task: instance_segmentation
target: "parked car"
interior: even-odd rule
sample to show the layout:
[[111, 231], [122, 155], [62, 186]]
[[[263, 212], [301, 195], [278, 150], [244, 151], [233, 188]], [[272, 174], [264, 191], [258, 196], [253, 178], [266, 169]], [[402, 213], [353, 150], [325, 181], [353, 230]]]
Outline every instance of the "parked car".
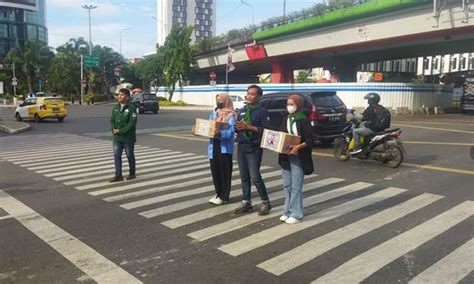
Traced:
[[474, 94], [470, 93], [465, 93], [461, 98], [460, 104], [462, 113], [465, 114], [470, 113], [474, 113]]
[[16, 108], [15, 113], [15, 117], [17, 121], [28, 120], [34, 120], [35, 122], [39, 122], [45, 119], [51, 118], [56, 119], [61, 123], [67, 115], [67, 111], [63, 100], [56, 97], [44, 96], [40, 97], [31, 97], [26, 99], [21, 105]]
[[287, 114], [287, 98], [292, 94], [296, 94], [301, 95], [304, 99], [304, 104], [303, 111], [310, 120], [313, 128], [315, 139], [320, 141], [324, 145], [329, 145], [338, 137], [343, 133], [343, 129], [347, 124], [347, 108], [335, 92], [324, 91], [324, 92], [316, 91], [318, 92], [282, 92], [265, 94], [261, 99], [261, 103], [268, 109], [272, 128], [279, 129], [283, 119]]
[[230, 97], [233, 102], [234, 109], [237, 110], [244, 108], [246, 103], [246, 100], [240, 96], [236, 95], [230, 95]]
[[135, 105], [136, 106], [139, 113], [142, 114], [148, 111], [157, 114], [159, 110], [159, 102], [155, 94], [150, 94], [136, 93], [131, 95], [131, 103]]

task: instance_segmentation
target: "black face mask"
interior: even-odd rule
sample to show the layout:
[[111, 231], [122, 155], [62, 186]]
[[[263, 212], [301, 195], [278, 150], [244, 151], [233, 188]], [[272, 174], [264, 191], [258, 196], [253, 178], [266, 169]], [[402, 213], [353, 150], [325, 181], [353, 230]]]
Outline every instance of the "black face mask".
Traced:
[[220, 109], [224, 108], [224, 103], [217, 103], [216, 105], [218, 109]]

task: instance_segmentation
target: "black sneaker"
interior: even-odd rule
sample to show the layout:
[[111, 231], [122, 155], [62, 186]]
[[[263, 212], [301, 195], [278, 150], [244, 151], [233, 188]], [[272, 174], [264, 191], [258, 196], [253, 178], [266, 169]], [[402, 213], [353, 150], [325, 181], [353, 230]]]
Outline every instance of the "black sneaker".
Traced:
[[248, 202], [242, 202], [240, 206], [234, 210], [234, 214], [240, 214], [249, 213], [253, 211], [253, 206]]
[[111, 183], [119, 182], [124, 180], [123, 176], [114, 176], [113, 178], [108, 181]]
[[136, 175], [131, 175], [127, 176], [126, 180], [132, 180], [136, 179]]
[[272, 207], [269, 201], [265, 202], [263, 202], [258, 213], [258, 215], [262, 216], [267, 215], [269, 214], [271, 209], [272, 209]]

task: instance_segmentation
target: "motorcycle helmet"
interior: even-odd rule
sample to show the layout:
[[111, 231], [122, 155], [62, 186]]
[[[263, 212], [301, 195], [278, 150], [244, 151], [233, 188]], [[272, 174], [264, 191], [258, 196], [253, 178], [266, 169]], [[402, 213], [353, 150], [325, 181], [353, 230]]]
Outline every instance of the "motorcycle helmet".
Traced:
[[364, 95], [364, 99], [367, 99], [369, 104], [369, 105], [378, 104], [380, 102], [380, 98], [379, 94], [375, 93], [368, 93], [365, 97]]

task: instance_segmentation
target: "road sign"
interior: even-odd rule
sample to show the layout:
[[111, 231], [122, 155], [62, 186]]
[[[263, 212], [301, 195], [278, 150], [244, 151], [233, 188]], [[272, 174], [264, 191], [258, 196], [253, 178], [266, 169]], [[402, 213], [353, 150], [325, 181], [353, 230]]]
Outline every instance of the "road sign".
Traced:
[[215, 81], [217, 76], [215, 72], [210, 72], [209, 75], [210, 79], [214, 81]]
[[214, 80], [210, 80], [210, 86], [214, 86], [212, 87], [216, 86], [216, 81]]
[[99, 57], [95, 56], [91, 56], [85, 55], [83, 58], [84, 65], [89, 66], [98, 66], [99, 64]]
[[82, 84], [86, 84], [87, 83], [86, 79], [81, 79], [80, 82]]
[[12, 79], [12, 86], [17, 86], [18, 85], [17, 80], [16, 76], [15, 78], [14, 76]]

